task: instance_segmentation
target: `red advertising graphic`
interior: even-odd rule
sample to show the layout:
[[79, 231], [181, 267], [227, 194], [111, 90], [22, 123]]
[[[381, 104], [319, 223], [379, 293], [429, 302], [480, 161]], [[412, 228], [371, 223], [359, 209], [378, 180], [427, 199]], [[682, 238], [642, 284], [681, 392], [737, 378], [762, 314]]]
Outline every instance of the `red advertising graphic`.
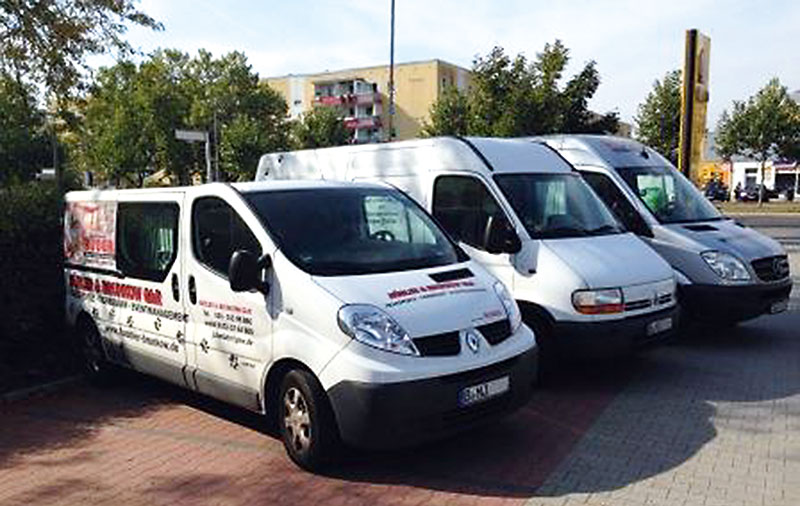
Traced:
[[116, 202], [68, 202], [65, 216], [64, 245], [65, 261], [69, 263], [98, 268], [115, 269], [115, 216], [117, 207]]

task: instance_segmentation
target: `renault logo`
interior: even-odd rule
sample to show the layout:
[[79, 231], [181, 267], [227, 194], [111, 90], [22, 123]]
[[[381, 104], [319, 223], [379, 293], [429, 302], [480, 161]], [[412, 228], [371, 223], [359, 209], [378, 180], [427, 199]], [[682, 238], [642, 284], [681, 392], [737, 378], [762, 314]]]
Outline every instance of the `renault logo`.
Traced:
[[472, 352], [476, 354], [479, 352], [480, 344], [480, 337], [474, 329], [471, 329], [464, 331], [464, 340], [466, 345]]

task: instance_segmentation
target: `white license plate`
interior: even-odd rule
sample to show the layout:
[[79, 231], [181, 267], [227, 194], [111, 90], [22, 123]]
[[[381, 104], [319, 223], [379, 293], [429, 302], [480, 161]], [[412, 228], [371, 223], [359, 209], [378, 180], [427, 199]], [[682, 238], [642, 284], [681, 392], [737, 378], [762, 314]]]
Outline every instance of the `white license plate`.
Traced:
[[770, 307], [770, 313], [773, 314], [779, 313], [788, 310], [788, 303], [789, 303], [788, 299], [784, 299], [779, 301], [773, 302]]
[[510, 389], [510, 380], [508, 375], [500, 378], [464, 388], [459, 392], [458, 401], [459, 406], [463, 407], [482, 402], [506, 392]]
[[648, 336], [649, 336], [670, 330], [673, 326], [673, 322], [671, 317], [661, 319], [648, 323], [646, 331]]

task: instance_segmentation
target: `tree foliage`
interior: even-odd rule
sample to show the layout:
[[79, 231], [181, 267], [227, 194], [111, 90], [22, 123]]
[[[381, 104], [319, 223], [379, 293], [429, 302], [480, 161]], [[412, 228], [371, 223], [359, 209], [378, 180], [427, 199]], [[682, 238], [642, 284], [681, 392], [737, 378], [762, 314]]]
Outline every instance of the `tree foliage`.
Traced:
[[[769, 83], [746, 101], [734, 101], [731, 114], [725, 109], [718, 123], [715, 141], [718, 154], [726, 159], [739, 155], [754, 159], [760, 162], [761, 181], [764, 181], [764, 169], [766, 161], [772, 158], [790, 158], [800, 155], [800, 106], [789, 97], [786, 87], [782, 86], [777, 78], [773, 78]], [[763, 195], [759, 191], [759, 204]]]
[[64, 97], [81, 82], [82, 74], [86, 69], [85, 56], [114, 50], [123, 56], [132, 53], [131, 47], [123, 38], [128, 23], [159, 29], [160, 25], [150, 17], [136, 9], [133, 0], [0, 0], [0, 71], [16, 77], [41, 84], [57, 96]]
[[343, 145], [348, 143], [350, 134], [338, 114], [335, 108], [327, 107], [315, 107], [302, 116], [301, 120], [293, 124], [293, 139], [297, 149], [312, 149]]
[[43, 167], [50, 165], [50, 143], [46, 128], [45, 114], [38, 108], [34, 89], [30, 86], [6, 75], [0, 74], [0, 184], [11, 182], [19, 182], [31, 179], [36, 172]]
[[147, 175], [163, 170], [176, 177], [181, 184], [187, 184], [193, 172], [205, 173], [204, 147], [196, 144], [188, 144], [175, 138], [175, 129], [199, 130], [209, 132], [218, 151], [219, 167], [225, 179], [245, 179], [253, 177], [259, 156], [265, 152], [287, 148], [288, 135], [284, 124], [287, 106], [281, 97], [258, 79], [242, 53], [233, 52], [216, 59], [209, 52], [201, 50], [195, 59], [177, 50], [163, 50], [155, 53], [147, 60], [138, 65], [131, 62], [121, 62], [109, 68], [102, 69], [83, 106], [84, 122], [79, 131], [80, 141], [76, 150], [78, 162], [87, 169], [97, 171], [107, 180], [117, 185], [141, 185]]
[[783, 157], [788, 158], [797, 153], [800, 142], [800, 106], [789, 97], [786, 87], [782, 86], [776, 77], [746, 101], [734, 101], [731, 112], [724, 111], [717, 126], [716, 139], [717, 151], [726, 160], [735, 155], [745, 156], [763, 162], [773, 157]]
[[682, 79], [680, 70], [672, 70], [664, 75], [663, 80], [656, 80], [650, 92], [643, 103], [638, 106], [638, 113], [634, 119], [636, 126], [636, 136], [639, 141], [654, 148], [677, 166], [679, 145], [680, 129], [681, 99]]
[[428, 135], [444, 135], [459, 134], [512, 137], [560, 132], [577, 133], [602, 133], [615, 131], [618, 123], [617, 113], [598, 115], [588, 110], [588, 100], [593, 96], [600, 84], [599, 74], [593, 61], [587, 63], [580, 72], [562, 84], [564, 71], [569, 61], [569, 50], [558, 39], [552, 44], [548, 43], [532, 62], [520, 54], [512, 59], [501, 47], [495, 47], [485, 57], [478, 57], [473, 61], [471, 85], [463, 92], [453, 87], [446, 88], [431, 108], [430, 121], [422, 131]]

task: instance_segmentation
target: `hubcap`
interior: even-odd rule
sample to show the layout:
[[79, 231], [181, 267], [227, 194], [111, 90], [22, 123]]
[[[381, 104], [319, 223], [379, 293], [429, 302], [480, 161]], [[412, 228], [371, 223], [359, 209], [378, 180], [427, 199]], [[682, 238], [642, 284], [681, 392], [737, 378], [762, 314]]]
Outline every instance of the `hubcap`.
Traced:
[[309, 447], [311, 443], [311, 436], [310, 417], [306, 401], [301, 392], [297, 388], [293, 387], [288, 389], [284, 397], [284, 424], [288, 439], [292, 447], [298, 452], [305, 452]]

